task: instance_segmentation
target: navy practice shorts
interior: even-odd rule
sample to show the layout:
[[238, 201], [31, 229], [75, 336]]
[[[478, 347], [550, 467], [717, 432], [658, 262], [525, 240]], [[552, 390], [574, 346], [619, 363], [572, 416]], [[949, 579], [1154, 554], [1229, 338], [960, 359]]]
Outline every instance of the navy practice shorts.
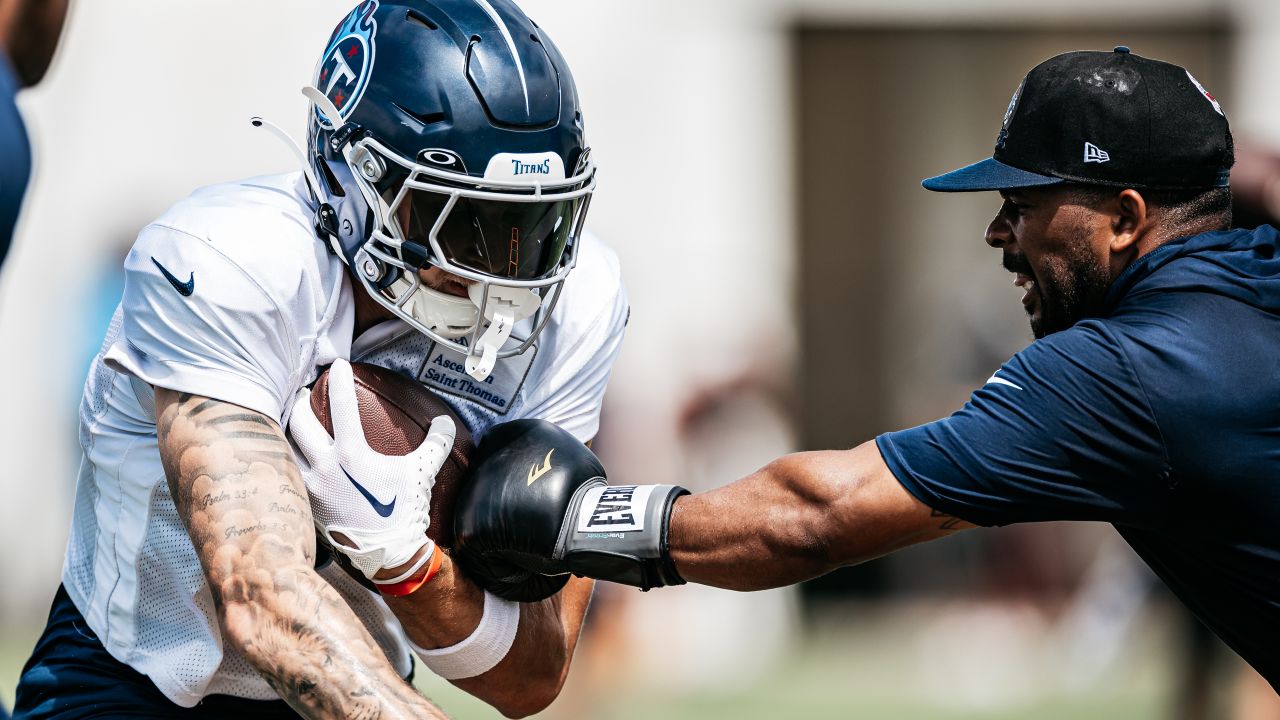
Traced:
[[17, 689], [13, 720], [78, 720], [84, 718], [202, 718], [210, 720], [253, 720], [298, 719], [298, 715], [282, 701], [257, 701], [225, 696], [210, 696], [193, 708], [183, 708], [172, 703], [143, 675], [113, 658], [101, 644], [61, 585], [54, 599], [47, 625], [23, 671]]

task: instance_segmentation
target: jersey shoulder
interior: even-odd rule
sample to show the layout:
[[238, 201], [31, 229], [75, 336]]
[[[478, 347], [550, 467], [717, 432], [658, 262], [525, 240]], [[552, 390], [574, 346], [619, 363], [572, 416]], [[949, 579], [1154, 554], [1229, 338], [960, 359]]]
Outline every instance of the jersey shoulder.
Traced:
[[328, 252], [311, 227], [312, 213], [300, 173], [260, 177], [202, 188], [178, 202], [143, 230], [134, 249], [138, 256], [166, 257], [175, 268], [163, 268], [185, 282], [192, 272], [203, 287], [216, 291], [216, 286], [225, 283], [233, 287], [245, 281], [276, 302], [293, 302], [302, 294], [328, 296], [341, 278], [341, 262]]
[[107, 366], [155, 386], [221, 399], [279, 418], [322, 340], [330, 338], [338, 318], [350, 319], [349, 293], [344, 291], [345, 266], [305, 227], [308, 209], [294, 176], [276, 176], [198, 190], [144, 229], [125, 260], [125, 288], [121, 303], [119, 335], [104, 357]]
[[581, 241], [576, 266], [566, 281], [553, 318], [554, 332], [569, 336], [587, 332], [591, 325], [615, 315], [621, 315], [623, 323], [629, 308], [619, 260], [614, 250], [593, 234], [585, 233]]

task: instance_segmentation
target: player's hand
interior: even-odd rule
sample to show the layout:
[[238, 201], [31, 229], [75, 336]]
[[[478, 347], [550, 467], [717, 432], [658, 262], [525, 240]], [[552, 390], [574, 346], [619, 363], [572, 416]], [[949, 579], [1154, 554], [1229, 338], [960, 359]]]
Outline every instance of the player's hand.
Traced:
[[[330, 436], [312, 410], [309, 389], [300, 390], [287, 431], [303, 456], [298, 460], [309, 495], [316, 528], [335, 550], [343, 553], [364, 576], [379, 585], [400, 582], [417, 570], [434, 552], [434, 543], [425, 535], [430, 522], [430, 498], [436, 475], [452, 447], [456, 430], [453, 421], [447, 416], [435, 417], [421, 446], [406, 456], [380, 455], [369, 446], [359, 416], [354, 380], [350, 363], [340, 359], [334, 363], [328, 375], [330, 407], [334, 436]], [[406, 566], [417, 557], [419, 562], [400, 577], [376, 577], [380, 571]]]
[[606, 487], [605, 471], [591, 450], [569, 433], [549, 422], [525, 419], [497, 425], [486, 434], [471, 461], [469, 479], [460, 492], [455, 510], [456, 560], [485, 589], [507, 599], [532, 602], [554, 594], [566, 582], [570, 573], [647, 588], [683, 583], [667, 553], [666, 536], [672, 502], [688, 491], [673, 485]]

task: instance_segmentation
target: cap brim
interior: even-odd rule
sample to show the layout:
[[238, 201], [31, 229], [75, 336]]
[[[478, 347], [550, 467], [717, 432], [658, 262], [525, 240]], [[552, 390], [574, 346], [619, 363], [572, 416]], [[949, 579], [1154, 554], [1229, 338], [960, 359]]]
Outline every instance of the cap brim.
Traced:
[[962, 168], [922, 181], [924, 189], [941, 192], [961, 192], [998, 190], [1059, 184], [1065, 181], [1059, 178], [1039, 174], [1009, 166], [992, 158], [989, 158]]

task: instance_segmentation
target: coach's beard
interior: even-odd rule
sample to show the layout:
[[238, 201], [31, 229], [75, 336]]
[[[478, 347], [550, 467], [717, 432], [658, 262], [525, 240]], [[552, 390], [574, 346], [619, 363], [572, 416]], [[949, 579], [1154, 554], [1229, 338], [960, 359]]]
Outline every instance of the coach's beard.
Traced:
[[1047, 259], [1038, 273], [1033, 269], [1025, 256], [1006, 253], [1001, 262], [1005, 269], [1031, 279], [1024, 307], [1028, 315], [1033, 336], [1038, 339], [1069, 328], [1084, 318], [1100, 315], [1111, 280], [1107, 269], [1082, 246], [1077, 246], [1081, 251], [1071, 255]]

